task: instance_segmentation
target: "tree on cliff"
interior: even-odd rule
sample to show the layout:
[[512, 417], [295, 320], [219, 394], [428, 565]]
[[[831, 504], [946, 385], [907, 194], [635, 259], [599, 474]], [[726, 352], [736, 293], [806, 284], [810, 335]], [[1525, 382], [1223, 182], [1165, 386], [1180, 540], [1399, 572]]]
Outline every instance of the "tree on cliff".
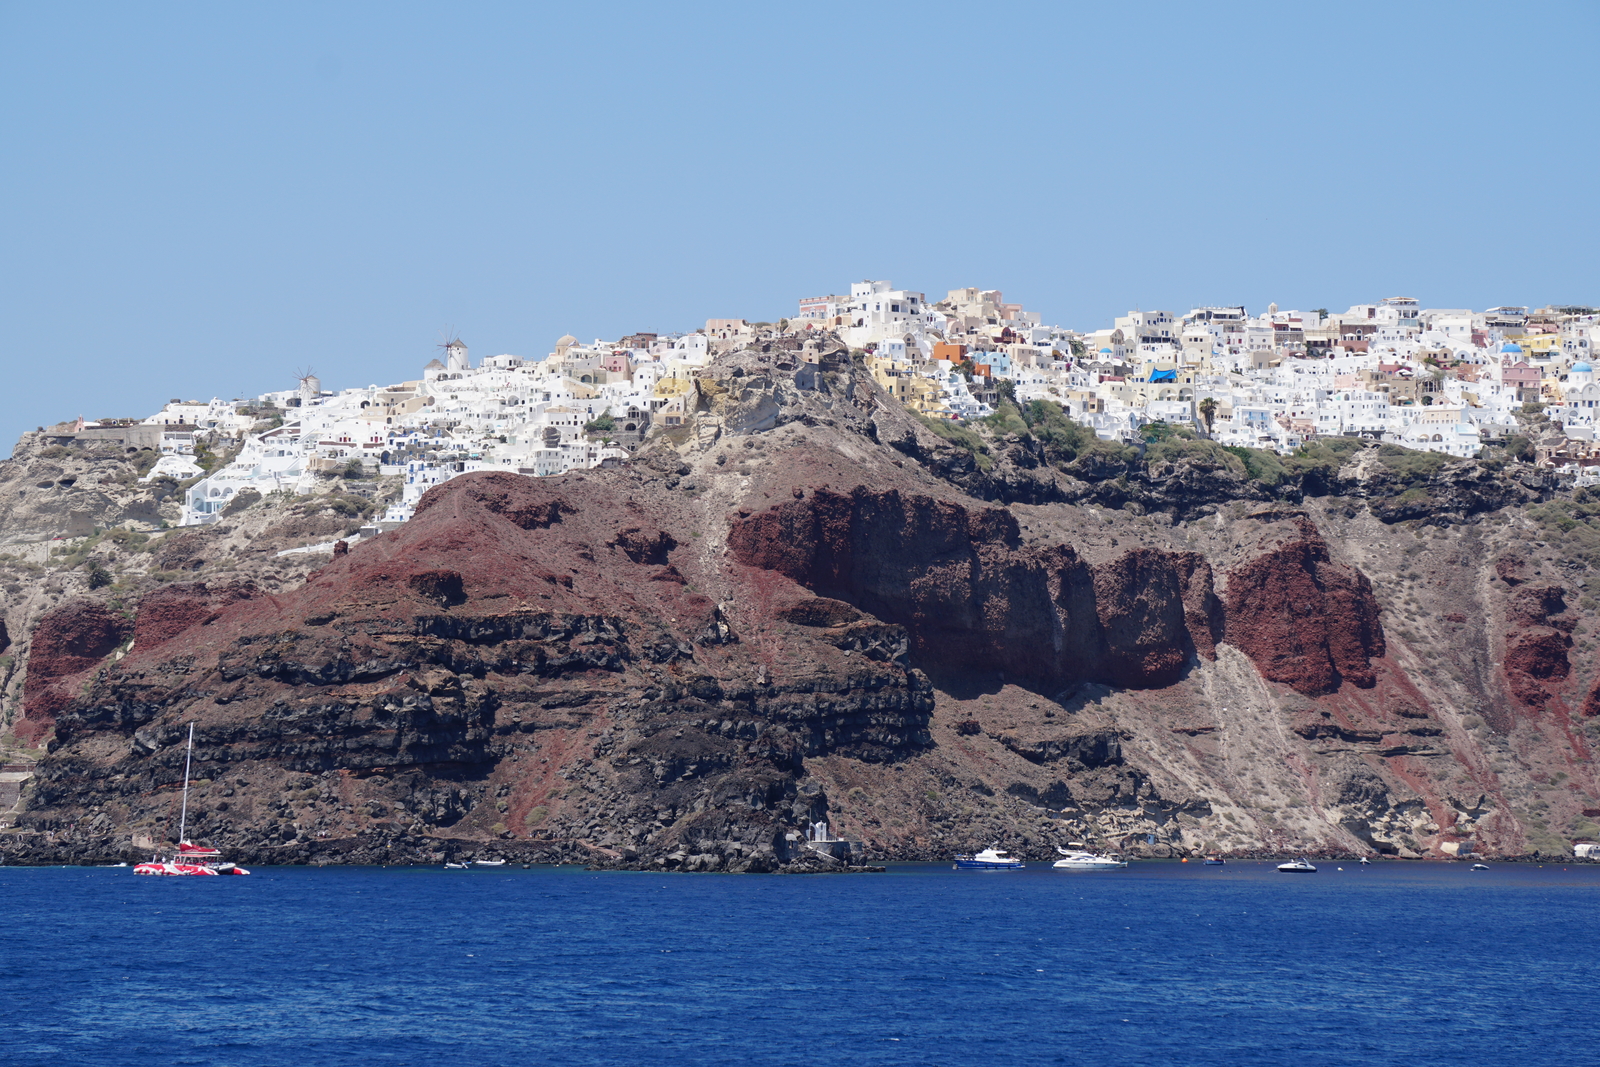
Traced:
[[1206, 431], [1208, 435], [1212, 432], [1214, 416], [1217, 409], [1217, 403], [1214, 397], [1205, 397], [1200, 402], [1198, 406], [1201, 417], [1205, 423]]

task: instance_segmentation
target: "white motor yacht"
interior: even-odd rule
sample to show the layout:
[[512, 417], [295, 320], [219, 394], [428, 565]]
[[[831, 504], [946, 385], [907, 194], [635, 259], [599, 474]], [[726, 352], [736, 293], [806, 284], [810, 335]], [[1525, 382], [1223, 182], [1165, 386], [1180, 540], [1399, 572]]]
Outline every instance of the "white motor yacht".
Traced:
[[1110, 857], [1091, 853], [1086, 851], [1070, 850], [1056, 847], [1063, 858], [1053, 862], [1054, 869], [1073, 870], [1108, 870], [1126, 868], [1128, 862]]
[[954, 865], [955, 869], [1021, 869], [1025, 866], [1021, 859], [1010, 856], [1006, 850], [992, 847], [971, 855], [956, 855]]
[[1277, 871], [1285, 873], [1317, 873], [1317, 868], [1304, 858], [1277, 865]]

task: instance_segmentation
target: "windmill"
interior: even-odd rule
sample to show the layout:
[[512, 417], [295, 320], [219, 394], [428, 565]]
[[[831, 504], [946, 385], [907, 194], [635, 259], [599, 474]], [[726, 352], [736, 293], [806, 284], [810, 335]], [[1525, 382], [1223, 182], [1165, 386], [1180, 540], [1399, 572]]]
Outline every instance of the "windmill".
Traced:
[[452, 326], [446, 329], [443, 334], [445, 340], [436, 346], [443, 349], [445, 354], [444, 361], [447, 371], [453, 373], [460, 373], [470, 369], [467, 346], [462, 342]]
[[309, 404], [320, 396], [320, 381], [315, 374], [313, 368], [308, 366], [301, 370], [296, 370], [299, 396], [302, 406]]

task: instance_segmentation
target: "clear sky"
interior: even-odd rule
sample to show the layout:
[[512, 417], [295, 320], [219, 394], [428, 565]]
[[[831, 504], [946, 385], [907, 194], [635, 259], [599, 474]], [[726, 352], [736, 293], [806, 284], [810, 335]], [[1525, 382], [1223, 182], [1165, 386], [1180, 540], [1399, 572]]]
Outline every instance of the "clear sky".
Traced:
[[566, 331], [585, 339], [696, 328], [708, 317], [783, 318], [802, 296], [836, 291], [868, 276], [937, 295], [958, 285], [997, 288], [1051, 322], [1089, 330], [1136, 306], [1183, 311], [1199, 303], [1335, 308], [1396, 294], [1447, 307], [1600, 302], [1598, 3], [1350, 3], [355, 4], [61, 4], [0, 0], [1, 306], [9, 387], [0, 392], [0, 454], [22, 429], [74, 416], [151, 415], [168, 397], [236, 396], [292, 386], [296, 368], [313, 366], [329, 388], [414, 378], [452, 326], [478, 357], [506, 352], [537, 359]]

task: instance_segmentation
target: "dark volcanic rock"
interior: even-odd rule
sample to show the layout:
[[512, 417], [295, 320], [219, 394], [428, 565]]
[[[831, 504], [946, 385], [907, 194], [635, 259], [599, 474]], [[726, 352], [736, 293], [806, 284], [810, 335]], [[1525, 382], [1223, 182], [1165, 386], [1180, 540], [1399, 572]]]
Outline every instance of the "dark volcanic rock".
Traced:
[[[131, 628], [101, 605], [78, 605], [53, 617], [35, 649], [35, 686], [52, 693], [57, 743], [68, 751], [106, 732], [123, 735], [126, 754], [85, 780], [83, 763], [65, 759], [44, 769], [36, 798], [39, 807], [96, 793], [109, 803], [173, 783], [184, 721], [197, 720], [197, 754], [206, 765], [250, 767], [250, 776], [349, 774], [345, 808], [401, 807], [409, 824], [493, 832], [558, 824], [581, 839], [584, 815], [567, 804], [571, 781], [594, 779], [593, 762], [604, 761], [643, 826], [677, 813], [652, 833], [657, 852], [688, 848], [704, 867], [770, 870], [785, 862], [802, 759], [838, 753], [866, 761], [895, 761], [927, 745], [932, 696], [927, 679], [903, 665], [904, 631], [820, 606], [807, 619], [821, 627], [793, 644], [810, 652], [785, 664], [755, 661], [713, 602], [680, 582], [653, 581], [678, 542], [608, 483], [482, 475], [461, 478], [429, 492], [412, 524], [332, 562], [294, 593], [263, 599], [242, 588], [167, 587], [142, 605], [133, 652], [84, 681]], [[228, 821], [241, 848], [282, 839], [281, 825], [258, 814], [244, 826]], [[359, 781], [426, 771], [400, 795], [371, 796]], [[82, 695], [47, 688], [65, 676], [84, 687]], [[731, 796], [740, 798], [737, 815], [724, 808]]]

